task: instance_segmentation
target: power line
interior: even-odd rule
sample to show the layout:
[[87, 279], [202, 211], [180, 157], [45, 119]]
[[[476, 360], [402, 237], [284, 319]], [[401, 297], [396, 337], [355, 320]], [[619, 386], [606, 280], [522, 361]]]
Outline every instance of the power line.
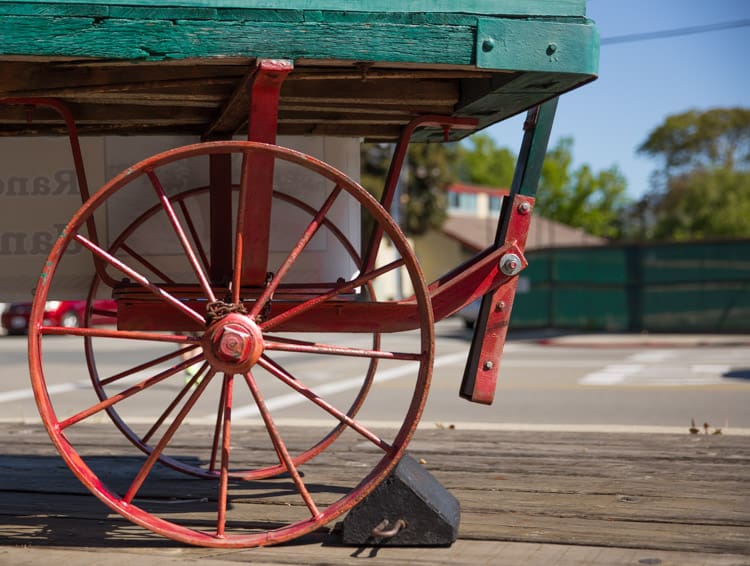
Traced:
[[617, 36], [601, 39], [600, 44], [602, 45], [634, 42], [680, 36], [690, 35], [709, 32], [742, 27], [750, 26], [750, 19], [744, 19], [720, 23], [658, 31]]

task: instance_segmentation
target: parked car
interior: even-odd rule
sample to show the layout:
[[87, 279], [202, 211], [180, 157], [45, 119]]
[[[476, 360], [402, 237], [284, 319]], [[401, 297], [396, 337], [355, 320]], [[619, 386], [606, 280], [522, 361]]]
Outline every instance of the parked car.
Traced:
[[[44, 324], [52, 326], [78, 327], [83, 319], [86, 307], [86, 301], [63, 301], [53, 300], [46, 302], [45, 307]], [[2, 326], [10, 334], [23, 334], [28, 332], [32, 302], [10, 303], [2, 314]], [[111, 324], [115, 322], [114, 317], [106, 314], [108, 312], [112, 313], [116, 311], [116, 302], [111, 299], [94, 300], [94, 312], [92, 316], [91, 323], [96, 325]]]
[[[8, 305], [8, 303], [0, 302], [0, 318], [2, 315], [2, 313], [4, 313]], [[7, 332], [2, 326], [2, 324], [0, 324], [0, 334], [7, 334]]]

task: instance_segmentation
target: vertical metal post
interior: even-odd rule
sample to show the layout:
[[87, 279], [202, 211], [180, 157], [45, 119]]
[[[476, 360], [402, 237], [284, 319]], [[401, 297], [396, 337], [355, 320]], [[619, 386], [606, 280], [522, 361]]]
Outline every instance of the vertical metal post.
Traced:
[[[238, 245], [241, 245], [242, 260], [241, 267], [241, 281], [243, 285], [262, 286], [265, 282], [268, 262], [273, 184], [274, 168], [274, 157], [268, 153], [263, 154], [250, 152], [246, 156], [242, 173], [238, 219]], [[276, 139], [280, 90], [284, 80], [293, 67], [291, 61], [283, 60], [259, 60], [251, 87], [251, 93], [248, 126], [248, 139], [251, 141], [274, 144]], [[248, 205], [251, 198], [252, 206]]]
[[[492, 404], [499, 370], [499, 365], [518, 280], [515, 276], [508, 284], [501, 286], [494, 292], [484, 296], [475, 325], [474, 333], [459, 393], [462, 397], [477, 403]], [[494, 245], [498, 248], [505, 243], [512, 220], [519, 212], [519, 195], [531, 197], [535, 195], [539, 180], [557, 105], [557, 97], [528, 111], [524, 127], [525, 131], [509, 195], [503, 199]], [[529, 207], [523, 214], [531, 214], [530, 200], [524, 205]]]
[[[435, 115], [424, 115], [415, 118], [404, 127], [394, 150], [380, 202], [384, 209], [393, 215], [396, 209], [392, 209], [397, 187], [400, 181], [403, 165], [406, 159], [410, 139], [416, 130], [421, 127], [438, 127], [443, 129], [446, 139], [450, 129], [466, 129], [471, 130], [476, 128], [478, 124], [478, 119]], [[362, 272], [366, 273], [373, 269], [378, 250], [383, 234], [383, 227], [378, 224], [373, 229], [363, 253]], [[395, 205], [397, 210], [399, 204], [397, 199]]]
[[524, 126], [524, 136], [520, 150], [508, 199], [504, 199], [495, 240], [495, 246], [503, 245], [511, 215], [509, 208], [512, 204], [514, 197], [519, 194], [531, 197], [535, 196], [539, 181], [557, 106], [558, 99], [555, 98], [529, 111]]
[[210, 277], [213, 284], [220, 285], [228, 284], [231, 280], [232, 270], [232, 222], [227, 219], [231, 219], [232, 199], [231, 154], [210, 154], [209, 158], [210, 202]]

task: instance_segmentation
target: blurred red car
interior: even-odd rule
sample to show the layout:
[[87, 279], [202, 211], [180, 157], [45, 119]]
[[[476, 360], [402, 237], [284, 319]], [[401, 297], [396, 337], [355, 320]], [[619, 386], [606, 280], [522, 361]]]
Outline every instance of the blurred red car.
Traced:
[[[44, 324], [51, 326], [78, 327], [83, 319], [86, 307], [86, 301], [54, 301], [47, 301], [45, 305]], [[32, 302], [24, 303], [10, 303], [2, 315], [2, 326], [10, 334], [24, 334], [28, 332]], [[114, 324], [116, 321], [114, 317], [116, 310], [116, 301], [112, 299], [94, 300], [94, 309], [91, 320], [91, 324], [96, 325]]]

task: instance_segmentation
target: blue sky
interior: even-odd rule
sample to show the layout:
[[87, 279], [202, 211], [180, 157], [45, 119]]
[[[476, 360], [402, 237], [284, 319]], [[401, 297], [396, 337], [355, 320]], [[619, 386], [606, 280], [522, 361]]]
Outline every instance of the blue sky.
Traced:
[[[636, 149], [666, 116], [692, 109], [738, 106], [750, 107], [750, 26], [691, 35], [601, 46], [599, 77], [596, 81], [561, 97], [552, 134], [551, 145], [562, 136], [574, 138], [573, 152], [576, 165], [587, 163], [597, 171], [616, 164], [628, 180], [628, 196], [636, 199], [647, 190], [650, 174], [660, 165], [657, 161], [635, 153]], [[603, 38], [750, 19], [750, 0], [588, 0], [586, 13], [596, 24]], [[517, 118], [494, 126], [486, 131], [502, 145], [517, 149], [520, 139], [521, 120]]]

